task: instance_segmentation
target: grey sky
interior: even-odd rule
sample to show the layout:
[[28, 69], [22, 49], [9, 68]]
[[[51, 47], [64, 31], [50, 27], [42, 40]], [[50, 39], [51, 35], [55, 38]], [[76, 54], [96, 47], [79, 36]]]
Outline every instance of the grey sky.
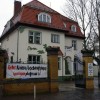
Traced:
[[[1, 35], [3, 30], [6, 23], [13, 15], [14, 1], [15, 0], [0, 0], [0, 35]], [[51, 9], [52, 8], [57, 11], [61, 13], [63, 13], [62, 9], [66, 0], [37, 0], [45, 4], [50, 7], [51, 5]], [[22, 2], [22, 6], [23, 5], [33, 0], [17, 0]]]

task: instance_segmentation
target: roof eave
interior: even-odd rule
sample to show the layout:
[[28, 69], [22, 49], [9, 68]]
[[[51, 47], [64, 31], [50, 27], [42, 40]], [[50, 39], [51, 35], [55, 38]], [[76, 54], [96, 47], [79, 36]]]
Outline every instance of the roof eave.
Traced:
[[2, 35], [1, 34], [0, 41], [0, 42], [7, 36], [17, 28], [18, 28], [19, 23], [16, 23], [15, 25], [10, 28], [7, 32]]
[[60, 29], [49, 27], [42, 26], [30, 24], [18, 22], [8, 30], [5, 34], [0, 37], [0, 42], [11, 33], [20, 26], [26, 26], [31, 27], [44, 29], [49, 30], [51, 29], [55, 31], [64, 32], [68, 32], [68, 31], [64, 29]]
[[77, 35], [65, 34], [65, 36], [70, 37], [78, 38], [81, 39], [85, 39], [84, 35], [79, 36], [81, 35]]

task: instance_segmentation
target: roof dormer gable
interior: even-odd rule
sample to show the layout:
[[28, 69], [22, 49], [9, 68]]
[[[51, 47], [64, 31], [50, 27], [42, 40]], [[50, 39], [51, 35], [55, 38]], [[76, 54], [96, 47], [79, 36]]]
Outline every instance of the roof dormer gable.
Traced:
[[51, 23], [51, 17], [48, 13], [42, 12], [38, 14], [38, 21], [41, 22], [47, 23]]

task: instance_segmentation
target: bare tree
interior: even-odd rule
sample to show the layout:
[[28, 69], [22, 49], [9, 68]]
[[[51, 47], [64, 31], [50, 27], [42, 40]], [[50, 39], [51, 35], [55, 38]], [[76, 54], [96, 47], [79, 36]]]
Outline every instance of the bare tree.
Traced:
[[93, 43], [97, 44], [98, 43], [99, 44], [97, 48], [96, 46], [98, 45], [94, 45], [95, 51], [99, 51], [97, 56], [95, 56], [95, 60], [96, 58], [99, 65], [100, 67], [100, 62], [99, 64], [100, 60], [100, 0], [90, 0], [91, 5], [92, 9], [92, 19], [91, 26], [91, 30], [90, 35], [92, 31], [93, 32], [96, 38], [96, 40], [94, 39], [95, 42]]
[[[86, 38], [84, 41], [84, 49], [90, 49], [92, 45], [92, 49], [94, 49], [93, 46], [94, 48], [94, 43], [95, 43], [94, 39], [95, 35], [99, 38], [100, 28], [100, 24], [99, 26], [100, 21], [99, 17], [100, 19], [99, 13], [100, 15], [99, 10], [100, 12], [99, 8], [100, 10], [100, 1], [98, 0], [66, 0], [66, 8], [68, 9], [64, 9], [64, 11], [67, 15], [67, 16], [76, 21], [77, 21], [82, 31], [82, 32]], [[92, 43], [91, 45], [90, 47], [90, 43]], [[87, 34], [88, 33], [90, 34]]]
[[[83, 45], [84, 49], [88, 50], [86, 49], [90, 50], [95, 48], [95, 44], [97, 41], [95, 39], [99, 40], [98, 43], [99, 41], [99, 45], [100, 43], [100, 0], [66, 0], [66, 4], [64, 10], [65, 14], [70, 18], [78, 22], [79, 25], [82, 31], [82, 32], [86, 38], [85, 37], [84, 43], [84, 47]], [[99, 56], [98, 58], [100, 59], [100, 44], [99, 46]], [[68, 9], [65, 9], [66, 8]]]
[[100, 0], [96, 0], [96, 1], [95, 5], [92, 5], [96, 7], [94, 7], [95, 9], [95, 14], [97, 22], [97, 31], [99, 34], [98, 36], [99, 40], [98, 38], [99, 44], [99, 57], [98, 58], [100, 59]]

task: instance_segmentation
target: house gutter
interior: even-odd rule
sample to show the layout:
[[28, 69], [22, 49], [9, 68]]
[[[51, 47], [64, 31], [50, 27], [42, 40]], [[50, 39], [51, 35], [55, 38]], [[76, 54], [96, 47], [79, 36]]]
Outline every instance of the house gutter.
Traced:
[[17, 37], [17, 63], [19, 58], [19, 57], [18, 53], [19, 55], [19, 28], [16, 30], [18, 30]]

